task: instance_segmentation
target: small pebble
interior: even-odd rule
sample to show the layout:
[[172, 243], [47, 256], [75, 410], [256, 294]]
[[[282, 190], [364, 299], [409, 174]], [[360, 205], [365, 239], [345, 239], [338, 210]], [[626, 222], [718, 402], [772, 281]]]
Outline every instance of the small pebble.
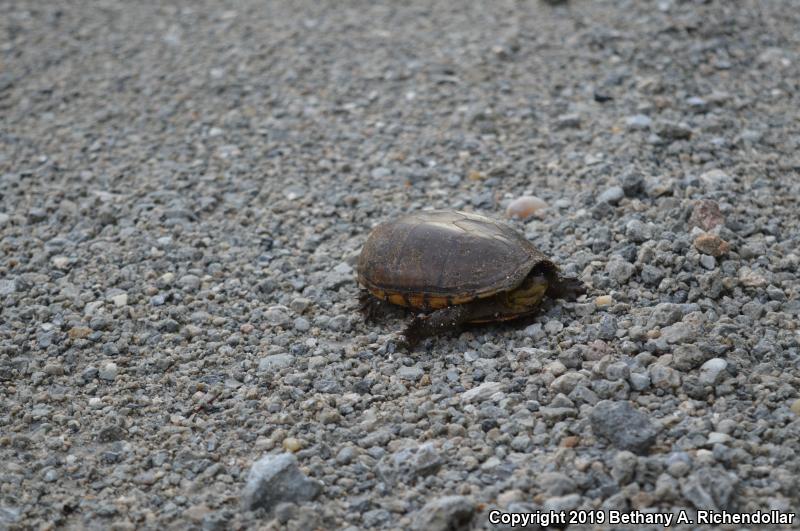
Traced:
[[723, 171], [718, 169], [713, 169], [700, 175], [700, 180], [713, 189], [728, 184], [732, 181], [731, 177]]
[[322, 486], [319, 481], [307, 477], [298, 467], [296, 457], [291, 453], [283, 453], [276, 455], [266, 455], [254, 463], [247, 474], [246, 481], [241, 497], [243, 505], [246, 510], [253, 510], [261, 508], [269, 512], [282, 502], [291, 502], [295, 503], [313, 500], [322, 492]]
[[68, 330], [68, 336], [73, 339], [81, 339], [86, 337], [92, 333], [92, 329], [91, 328], [80, 326], [82, 327], [74, 327]]
[[618, 204], [621, 199], [625, 196], [625, 192], [621, 186], [614, 186], [607, 189], [598, 196], [597, 201], [600, 202], [605, 202], [614, 205]]
[[595, 300], [595, 304], [599, 307], [603, 307], [611, 305], [613, 302], [613, 297], [610, 295], [601, 295], [603, 296], [598, 296]]
[[293, 437], [289, 437], [284, 439], [282, 443], [282, 447], [287, 451], [295, 453], [295, 452], [299, 451], [302, 447], [301, 441]]
[[65, 256], [55, 256], [50, 260], [53, 266], [59, 269], [65, 269], [69, 266], [70, 262], [69, 258]]
[[305, 332], [309, 330], [311, 325], [308, 320], [302, 317], [297, 317], [294, 321], [293, 325], [295, 330], [301, 332]]
[[506, 210], [506, 216], [510, 218], [514, 217], [522, 219], [527, 219], [535, 215], [547, 207], [547, 203], [543, 200], [534, 196], [522, 196], [510, 202]]
[[570, 128], [579, 128], [581, 124], [581, 119], [579, 115], [574, 113], [561, 115], [556, 118], [556, 127], [561, 129]]
[[700, 256], [700, 263], [705, 269], [712, 270], [716, 267], [716, 259], [712, 256], [704, 254]]
[[652, 124], [652, 119], [645, 115], [640, 114], [627, 117], [625, 121], [627, 128], [631, 130], [646, 130], [650, 128]]
[[104, 403], [100, 397], [91, 397], [88, 402], [89, 407], [92, 409], [101, 409], [104, 407]]

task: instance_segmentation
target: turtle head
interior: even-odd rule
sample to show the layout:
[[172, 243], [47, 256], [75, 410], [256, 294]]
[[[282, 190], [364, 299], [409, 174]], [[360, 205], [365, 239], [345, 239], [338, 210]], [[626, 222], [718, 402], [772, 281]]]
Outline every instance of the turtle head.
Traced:
[[541, 301], [547, 292], [549, 284], [548, 277], [543, 274], [530, 274], [523, 282], [520, 286], [508, 293], [508, 306], [514, 311], [518, 313], [524, 313], [536, 307]]

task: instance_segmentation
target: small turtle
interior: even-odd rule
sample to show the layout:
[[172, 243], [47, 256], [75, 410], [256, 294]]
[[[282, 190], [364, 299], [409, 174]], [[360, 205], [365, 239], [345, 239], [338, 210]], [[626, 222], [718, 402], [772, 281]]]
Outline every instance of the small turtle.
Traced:
[[403, 332], [407, 345], [412, 348], [421, 340], [448, 329], [456, 329], [467, 324], [510, 320], [533, 313], [544, 297], [559, 298], [585, 293], [584, 285], [576, 279], [561, 277], [555, 264], [514, 229], [483, 216], [457, 211], [428, 211], [413, 214], [380, 225], [373, 230], [360, 253], [358, 268], [358, 281], [367, 290], [361, 294], [366, 311], [376, 301], [371, 295], [383, 301], [422, 312], [413, 319]]

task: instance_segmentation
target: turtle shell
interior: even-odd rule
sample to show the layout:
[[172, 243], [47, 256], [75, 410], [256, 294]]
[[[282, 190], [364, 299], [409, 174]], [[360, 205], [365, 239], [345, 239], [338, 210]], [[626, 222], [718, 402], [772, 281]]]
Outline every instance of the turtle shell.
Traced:
[[537, 265], [556, 272], [556, 266], [521, 234], [510, 227], [483, 216], [457, 211], [427, 211], [413, 214], [380, 225], [372, 231], [361, 252], [358, 265], [358, 281], [375, 296], [393, 303], [419, 309], [436, 309], [487, 297], [516, 288]]

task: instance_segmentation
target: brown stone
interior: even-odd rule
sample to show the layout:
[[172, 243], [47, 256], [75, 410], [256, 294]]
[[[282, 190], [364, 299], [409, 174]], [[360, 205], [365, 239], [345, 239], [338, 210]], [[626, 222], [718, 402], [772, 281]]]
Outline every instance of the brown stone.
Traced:
[[698, 236], [694, 241], [694, 245], [697, 250], [704, 254], [710, 255], [714, 257], [719, 257], [727, 253], [731, 249], [728, 243], [717, 235], [705, 233]]
[[704, 199], [695, 202], [693, 210], [689, 220], [690, 227], [698, 227], [706, 231], [710, 231], [716, 227], [724, 224], [725, 220], [724, 216], [721, 212], [718, 204], [712, 200]]
[[578, 445], [579, 441], [579, 437], [575, 436], [569, 436], [562, 439], [561, 444], [562, 447], [571, 448], [573, 448]]
[[86, 337], [91, 334], [92, 330], [87, 327], [72, 327], [68, 332], [68, 336], [72, 339], [81, 339]]

